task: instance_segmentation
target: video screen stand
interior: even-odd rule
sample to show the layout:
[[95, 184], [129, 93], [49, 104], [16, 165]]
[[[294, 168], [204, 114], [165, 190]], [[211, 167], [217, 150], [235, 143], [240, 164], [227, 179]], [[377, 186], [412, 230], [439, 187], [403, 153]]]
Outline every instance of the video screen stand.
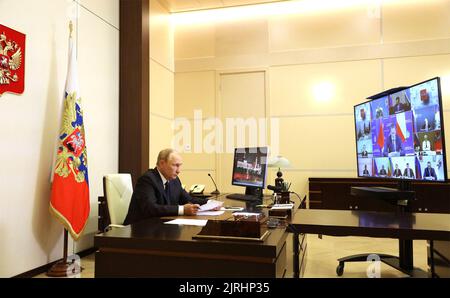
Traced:
[[[409, 203], [411, 200], [415, 200], [415, 193], [412, 189], [411, 181], [400, 180], [397, 188], [377, 187], [351, 187], [351, 195], [363, 198], [373, 198], [383, 200], [391, 203], [397, 206], [400, 213], [404, 213], [408, 211]], [[399, 256], [388, 255], [384, 254], [377, 254], [382, 262], [410, 276], [414, 276], [413, 255], [413, 241], [410, 239], [399, 239]], [[374, 253], [352, 255], [338, 259], [339, 264], [336, 269], [337, 276], [341, 276], [343, 274], [345, 262], [358, 262], [367, 261], [368, 257]]]

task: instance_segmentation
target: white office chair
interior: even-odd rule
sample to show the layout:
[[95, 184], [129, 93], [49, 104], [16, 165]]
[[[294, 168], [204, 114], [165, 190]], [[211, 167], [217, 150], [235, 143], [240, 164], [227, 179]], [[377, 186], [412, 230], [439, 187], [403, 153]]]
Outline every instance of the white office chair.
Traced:
[[104, 188], [104, 195], [106, 199], [111, 224], [107, 227], [124, 227], [122, 224], [127, 214], [133, 191], [132, 180], [130, 174], [109, 174], [104, 176], [103, 180]]

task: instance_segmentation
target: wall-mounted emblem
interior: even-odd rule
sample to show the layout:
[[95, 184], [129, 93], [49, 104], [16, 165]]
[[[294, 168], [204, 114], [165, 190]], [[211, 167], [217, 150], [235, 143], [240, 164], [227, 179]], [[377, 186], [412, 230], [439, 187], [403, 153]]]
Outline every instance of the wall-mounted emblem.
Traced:
[[25, 84], [25, 35], [19, 32], [0, 24], [0, 97], [3, 93], [8, 92], [19, 94], [23, 93]]

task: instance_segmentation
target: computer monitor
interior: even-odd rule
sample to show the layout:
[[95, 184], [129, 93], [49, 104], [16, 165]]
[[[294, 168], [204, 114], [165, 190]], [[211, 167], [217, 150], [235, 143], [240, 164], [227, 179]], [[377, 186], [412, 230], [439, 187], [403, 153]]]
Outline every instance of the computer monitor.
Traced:
[[267, 167], [268, 149], [267, 147], [250, 147], [246, 148], [235, 148], [232, 178], [232, 185], [247, 187], [246, 188], [245, 194], [249, 196], [254, 196], [260, 198], [262, 197], [262, 191], [265, 187]]
[[370, 97], [370, 101], [359, 104], [354, 107], [358, 177], [397, 179], [405, 181], [418, 180], [424, 180], [432, 182], [443, 182], [447, 180], [442, 101], [440, 83], [440, 79], [438, 77], [407, 87], [394, 88]]

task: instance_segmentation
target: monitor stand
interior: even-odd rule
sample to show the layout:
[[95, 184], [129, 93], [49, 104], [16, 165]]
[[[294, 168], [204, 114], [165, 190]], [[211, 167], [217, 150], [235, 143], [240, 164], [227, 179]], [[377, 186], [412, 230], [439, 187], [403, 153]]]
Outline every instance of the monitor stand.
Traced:
[[[412, 190], [412, 185], [411, 181], [400, 180], [397, 188], [379, 187], [351, 187], [351, 195], [361, 197], [380, 199], [397, 206], [400, 213], [407, 212], [408, 202], [415, 199], [415, 191]], [[395, 256], [383, 254], [377, 254], [382, 262], [408, 275], [413, 276], [414, 274], [413, 257], [413, 241], [410, 239], [405, 239], [399, 238], [399, 257]], [[374, 253], [352, 255], [338, 259], [339, 264], [336, 269], [337, 276], [343, 275], [344, 265], [347, 262], [358, 262], [367, 261], [367, 258]]]

